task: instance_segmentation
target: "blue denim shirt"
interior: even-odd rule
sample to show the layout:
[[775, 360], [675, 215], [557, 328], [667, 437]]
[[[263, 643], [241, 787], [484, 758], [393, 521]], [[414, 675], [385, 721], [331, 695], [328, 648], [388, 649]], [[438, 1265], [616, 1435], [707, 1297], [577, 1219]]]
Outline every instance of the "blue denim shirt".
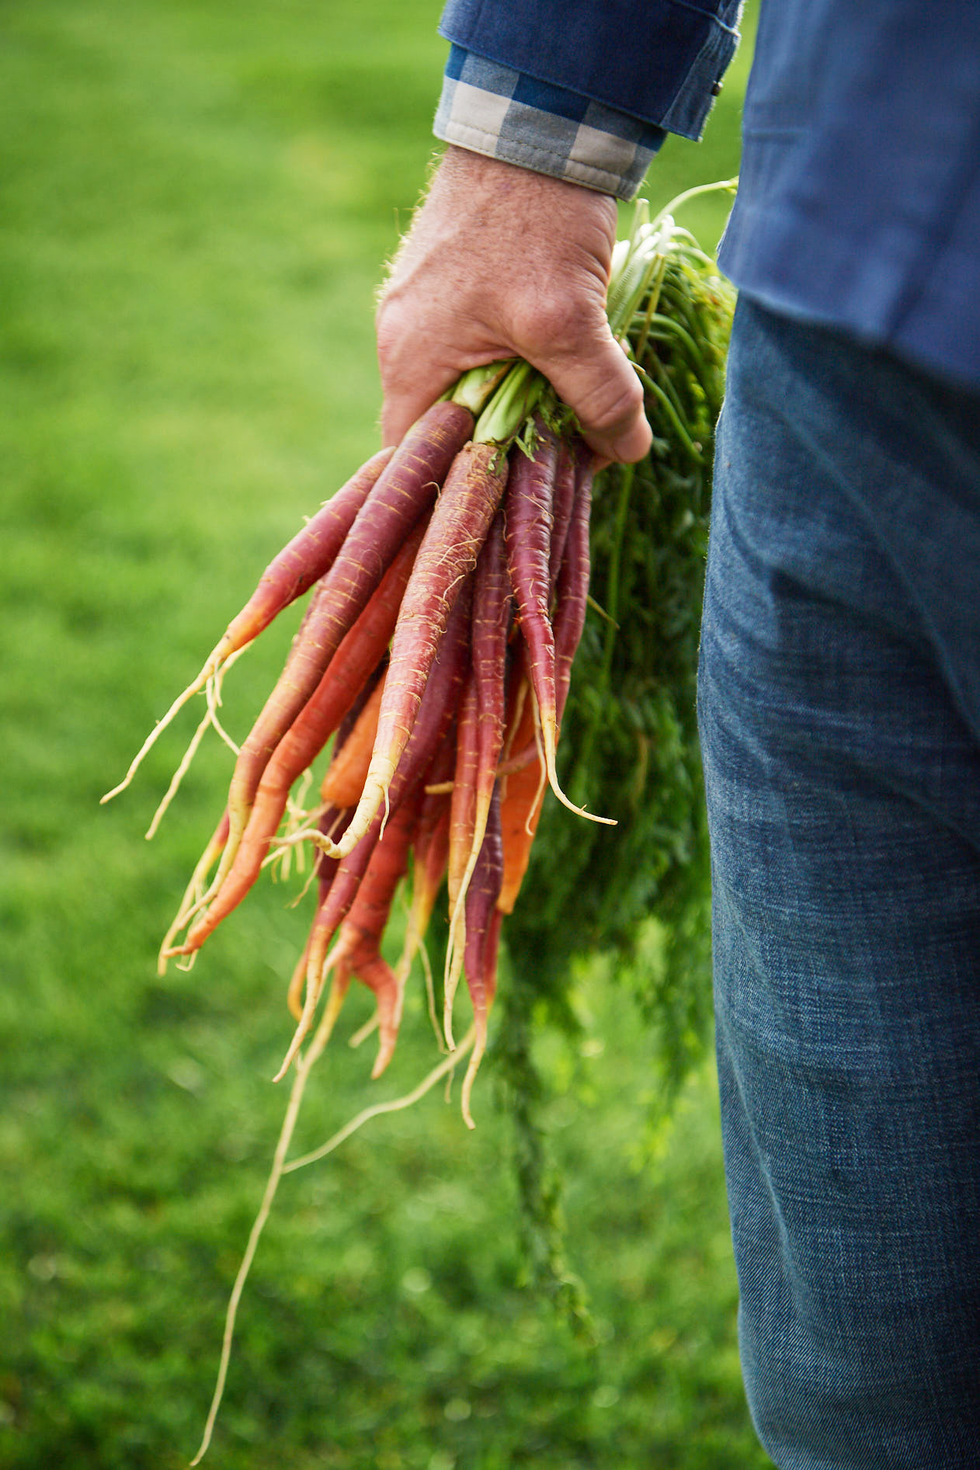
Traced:
[[546, 0], [449, 0], [442, 17], [440, 32], [461, 47], [541, 81], [556, 84], [672, 132], [697, 138], [711, 103], [712, 90], [733, 56], [738, 38], [736, 24], [741, 0]]
[[[740, 189], [721, 249], [721, 265], [741, 289], [782, 313], [839, 327], [970, 386], [980, 387], [980, 0], [761, 0], [760, 25], [744, 113], [744, 145]], [[602, 104], [608, 111], [656, 128], [697, 136], [736, 41], [736, 0], [449, 0], [440, 29], [458, 46], [512, 70]]]

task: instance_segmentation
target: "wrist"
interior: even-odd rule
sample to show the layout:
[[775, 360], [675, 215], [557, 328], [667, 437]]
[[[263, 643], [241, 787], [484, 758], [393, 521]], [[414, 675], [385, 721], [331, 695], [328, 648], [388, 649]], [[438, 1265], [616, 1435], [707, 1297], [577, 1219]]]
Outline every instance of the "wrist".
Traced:
[[660, 128], [577, 93], [516, 72], [454, 45], [450, 52], [434, 129], [438, 138], [479, 155], [495, 158], [538, 173], [627, 200], [636, 195], [650, 162], [665, 136]]

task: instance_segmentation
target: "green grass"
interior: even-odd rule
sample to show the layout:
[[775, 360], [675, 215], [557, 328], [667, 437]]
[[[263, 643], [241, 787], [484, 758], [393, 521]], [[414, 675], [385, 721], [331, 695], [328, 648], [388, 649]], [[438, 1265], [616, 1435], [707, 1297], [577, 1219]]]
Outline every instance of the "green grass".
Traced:
[[[252, 898], [190, 973], [155, 974], [155, 948], [221, 806], [230, 757], [217, 743], [205, 749], [156, 843], [141, 837], [181, 749], [180, 731], [154, 751], [134, 789], [105, 809], [97, 801], [200, 660], [272, 552], [375, 445], [378, 404], [371, 303], [382, 265], [423, 184], [442, 59], [435, 4], [253, 0], [7, 0], [0, 51], [0, 452], [5, 563], [0, 644], [4, 793], [0, 849], [3, 940], [0, 1249], [0, 1467], [137, 1470], [183, 1464], [196, 1446], [212, 1386], [224, 1304], [260, 1194], [285, 1098], [269, 1081], [290, 1033], [282, 997], [305, 923], [273, 886]], [[242, 1470], [270, 1465], [490, 1470], [506, 1466], [763, 1466], [742, 1401], [734, 1338], [735, 1288], [724, 1205], [714, 1088], [708, 1071], [689, 1085], [672, 1131], [652, 1138], [646, 1122], [656, 1085], [636, 1016], [616, 988], [582, 976], [583, 1044], [543, 1043], [540, 1060], [555, 1094], [545, 1121], [566, 1181], [570, 1258], [589, 1286], [598, 1342], [578, 1343], [521, 1285], [508, 1128], [483, 1077], [472, 1136], [438, 1097], [373, 1125], [327, 1162], [286, 1179], [254, 1267], [211, 1463]], [[298, 1146], [313, 1145], [370, 1099], [409, 1088], [432, 1062], [432, 1042], [416, 998], [390, 1079], [369, 1085], [364, 1057], [340, 1045], [311, 1081]], [[655, 203], [690, 183], [735, 172], [739, 79], [729, 82], [703, 149], [671, 141], [655, 168]], [[241, 735], [280, 662], [290, 629], [274, 631], [229, 680], [228, 723]], [[717, 202], [692, 209], [691, 223], [711, 242], [722, 224]], [[368, 1014], [364, 997], [352, 997], [350, 1026]]]

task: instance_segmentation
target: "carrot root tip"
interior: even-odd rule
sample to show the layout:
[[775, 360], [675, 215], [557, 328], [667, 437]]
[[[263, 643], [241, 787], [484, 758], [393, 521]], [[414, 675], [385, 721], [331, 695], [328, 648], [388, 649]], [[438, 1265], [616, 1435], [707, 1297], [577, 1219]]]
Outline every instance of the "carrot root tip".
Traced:
[[554, 716], [549, 713], [542, 715], [538, 709], [535, 717], [540, 718], [542, 742], [548, 783], [558, 800], [568, 809], [577, 815], [599, 824], [613, 826], [618, 824], [616, 819], [589, 812], [583, 807], [576, 805], [564, 792], [559, 784], [556, 767], [557, 728]]
[[476, 1033], [472, 1052], [462, 1086], [460, 1100], [461, 1112], [465, 1125], [472, 1130], [476, 1127], [472, 1114], [470, 1105], [473, 1086], [486, 1047], [487, 1027], [486, 1015], [478, 1016], [475, 1026]]

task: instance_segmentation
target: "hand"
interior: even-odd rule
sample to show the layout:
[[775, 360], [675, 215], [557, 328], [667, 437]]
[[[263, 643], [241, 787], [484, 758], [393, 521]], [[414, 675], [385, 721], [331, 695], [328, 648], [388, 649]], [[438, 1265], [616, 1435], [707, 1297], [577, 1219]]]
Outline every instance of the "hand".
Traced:
[[382, 428], [385, 444], [396, 443], [420, 414], [468, 368], [511, 356], [522, 356], [545, 375], [577, 415], [586, 440], [602, 460], [635, 461], [647, 452], [652, 436], [643, 414], [643, 393], [632, 367], [608, 328], [605, 300], [616, 228], [616, 208], [611, 197], [503, 162], [450, 146], [394, 263], [377, 312], [378, 351], [384, 397]]

